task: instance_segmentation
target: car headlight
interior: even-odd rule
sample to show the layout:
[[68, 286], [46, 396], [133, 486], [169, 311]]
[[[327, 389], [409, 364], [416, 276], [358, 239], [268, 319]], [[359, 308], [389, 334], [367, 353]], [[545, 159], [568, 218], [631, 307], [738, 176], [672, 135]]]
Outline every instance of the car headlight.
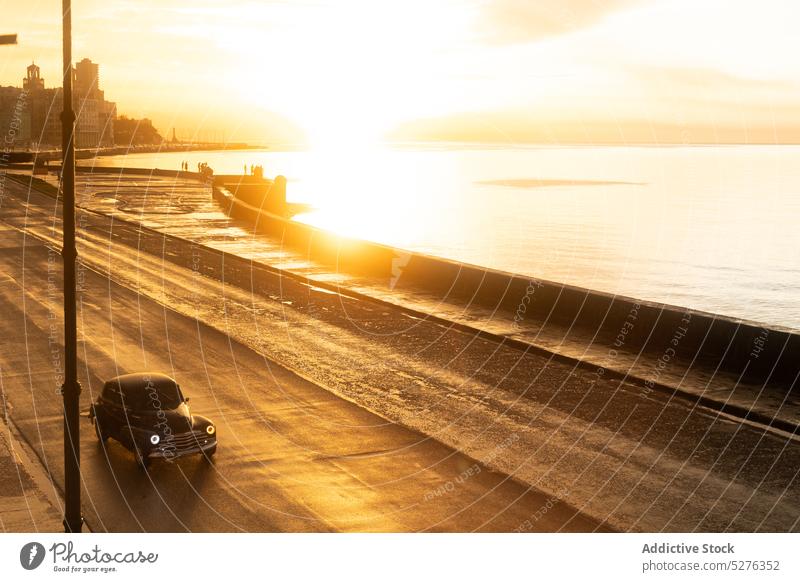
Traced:
[[210, 425], [206, 427], [206, 430], [207, 434], [211, 435], [215, 434], [215, 427], [212, 425]]
[[152, 434], [150, 438], [150, 442], [154, 445], [157, 445], [160, 441], [160, 436], [156, 434]]

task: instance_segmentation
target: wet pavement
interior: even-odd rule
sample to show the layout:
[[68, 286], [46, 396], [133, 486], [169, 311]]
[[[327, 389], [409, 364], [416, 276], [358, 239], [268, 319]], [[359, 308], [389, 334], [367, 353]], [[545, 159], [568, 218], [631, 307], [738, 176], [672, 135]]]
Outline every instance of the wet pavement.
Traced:
[[[487, 467], [439, 442], [380, 417], [321, 388], [214, 329], [89, 271], [85, 275], [80, 313], [80, 373], [84, 411], [109, 376], [140, 370], [162, 370], [176, 377], [191, 400], [192, 411], [211, 417], [217, 424], [220, 445], [212, 465], [199, 455], [172, 462], [154, 462], [146, 473], [137, 467], [132, 454], [114, 441], [101, 448], [87, 419], [82, 425], [83, 504], [89, 526], [95, 531], [496, 531], [512, 531], [547, 503], [548, 496]], [[0, 329], [5, 341], [0, 360], [6, 396], [13, 406], [12, 420], [39, 455], [57, 483], [63, 483], [61, 404], [56, 392], [60, 371], [48, 341], [53, 323], [60, 330], [57, 298], [47, 294], [52, 253], [42, 244], [27, 240], [24, 252], [18, 231], [2, 228], [5, 245], [0, 260], [5, 278], [0, 288], [4, 315]], [[604, 527], [564, 504], [537, 523], [536, 530], [589, 531]]]

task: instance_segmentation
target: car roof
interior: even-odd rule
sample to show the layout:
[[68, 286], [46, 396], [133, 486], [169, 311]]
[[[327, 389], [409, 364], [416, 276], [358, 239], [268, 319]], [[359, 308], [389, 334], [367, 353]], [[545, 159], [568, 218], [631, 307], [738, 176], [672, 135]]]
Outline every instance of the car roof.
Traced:
[[177, 385], [177, 381], [165, 374], [155, 372], [151, 373], [145, 372], [140, 373], [134, 373], [117, 376], [107, 381], [104, 386], [104, 389], [111, 387], [117, 388], [125, 394], [130, 394], [142, 391], [151, 386], [157, 390], [164, 389], [170, 389]]

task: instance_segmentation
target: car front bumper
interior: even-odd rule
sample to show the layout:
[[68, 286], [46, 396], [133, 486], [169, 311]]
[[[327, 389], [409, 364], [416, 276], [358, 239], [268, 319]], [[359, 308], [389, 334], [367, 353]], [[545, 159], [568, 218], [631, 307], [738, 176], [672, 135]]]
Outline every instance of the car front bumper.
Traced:
[[166, 441], [151, 449], [148, 453], [148, 458], [157, 459], [173, 460], [185, 456], [209, 451], [217, 446], [217, 440], [215, 436], [207, 436], [194, 439], [191, 443], [183, 442], [177, 442], [173, 443]]

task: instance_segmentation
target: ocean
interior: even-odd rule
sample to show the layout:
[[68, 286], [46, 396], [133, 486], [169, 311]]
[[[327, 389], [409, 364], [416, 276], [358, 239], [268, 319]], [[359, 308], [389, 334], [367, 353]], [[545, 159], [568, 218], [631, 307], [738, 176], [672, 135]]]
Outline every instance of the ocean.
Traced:
[[313, 204], [314, 210], [295, 219], [355, 237], [530, 276], [800, 330], [800, 146], [757, 145], [670, 147], [518, 146], [406, 144], [357, 150], [297, 151], [257, 150], [126, 155], [84, 160], [81, 164], [176, 169], [186, 159], [191, 169], [205, 161], [218, 173], [241, 173], [252, 164], [263, 165], [265, 176], [286, 175], [289, 200]]

